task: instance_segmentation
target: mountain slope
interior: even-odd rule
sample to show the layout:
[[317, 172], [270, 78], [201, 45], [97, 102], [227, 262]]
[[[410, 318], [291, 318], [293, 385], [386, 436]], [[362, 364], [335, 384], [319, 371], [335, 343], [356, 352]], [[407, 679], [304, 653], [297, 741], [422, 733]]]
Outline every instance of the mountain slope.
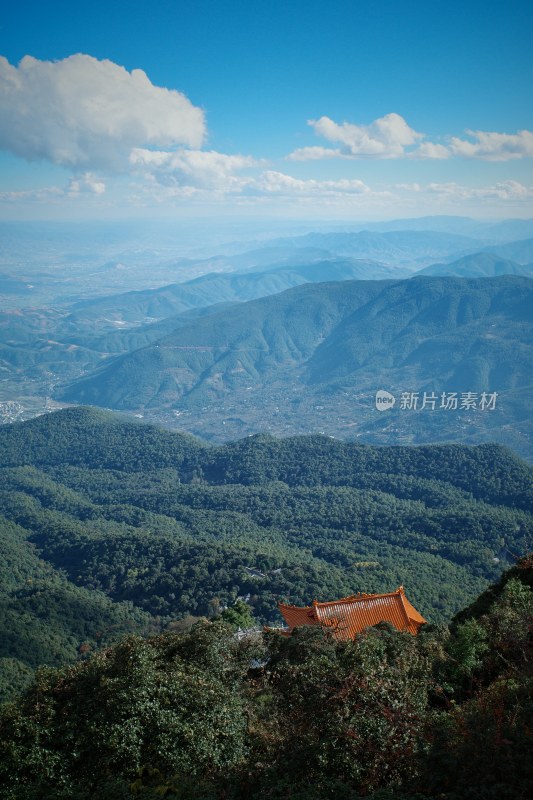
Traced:
[[184, 395], [203, 388], [215, 394], [259, 378], [279, 367], [293, 367], [303, 364], [313, 353], [318, 343], [327, 337], [344, 316], [382, 292], [382, 282], [350, 282], [330, 284], [308, 285], [284, 293], [243, 304], [227, 313], [218, 314], [181, 329], [153, 345], [118, 359], [95, 377], [76, 384], [64, 394], [65, 399], [118, 408], [130, 409], [153, 403], [158, 395], [165, 393], [167, 403], [181, 399]]
[[533, 238], [528, 238], [509, 242], [502, 244], [494, 245], [483, 248], [485, 252], [494, 254], [506, 259], [512, 260], [519, 264], [525, 265], [529, 265], [533, 264]]
[[[336, 441], [322, 436], [278, 440], [268, 436], [251, 437], [225, 446], [207, 447], [192, 438], [81, 407], [0, 428], [0, 511], [26, 548], [10, 558], [2, 586], [36, 576], [43, 563], [83, 589], [103, 591], [114, 602], [127, 600], [153, 615], [207, 614], [215, 601], [225, 604], [246, 595], [260, 619], [275, 619], [276, 600], [283, 597], [298, 603], [347, 595], [357, 590], [381, 591], [405, 582], [416, 605], [430, 620], [446, 619], [484, 587], [485, 581], [497, 577], [509, 553], [523, 550], [533, 529], [532, 469], [506, 449], [495, 446], [374, 447]], [[33, 548], [34, 560], [26, 566], [28, 548]]]
[[[116, 355], [143, 347], [180, 328], [197, 318], [227, 309], [244, 300], [277, 293], [291, 286], [328, 279], [348, 280], [369, 275], [376, 277], [400, 276], [403, 271], [386, 268], [379, 264], [351, 259], [317, 259], [315, 251], [301, 250], [306, 259], [300, 259], [300, 266], [283, 266], [283, 256], [294, 250], [268, 248], [239, 261], [251, 272], [244, 274], [229, 274], [215, 273], [184, 283], [75, 303], [72, 307], [36, 308], [0, 312], [0, 374], [3, 380], [0, 385], [0, 419], [10, 419], [10, 411], [5, 411], [1, 400], [16, 401], [22, 409], [21, 413], [31, 415], [40, 409], [48, 408], [52, 387], [58, 387], [96, 368]], [[276, 253], [280, 261], [266, 271], [261, 267], [258, 273], [254, 265], [263, 258], [275, 258]]]
[[0, 512], [0, 700], [23, 687], [30, 679], [34, 669], [45, 664], [58, 666], [66, 661], [74, 661], [79, 651], [87, 651], [101, 644], [108, 644], [127, 632], [147, 630], [150, 617], [129, 604], [113, 602], [101, 592], [78, 586], [40, 557], [27, 529], [8, 520]]
[[[421, 441], [450, 440], [485, 441], [493, 439], [510, 444], [531, 456], [528, 422], [532, 400], [533, 349], [532, 336], [533, 281], [515, 275], [481, 280], [416, 277], [407, 281], [360, 281], [302, 286], [272, 297], [263, 298], [196, 321], [152, 345], [122, 357], [87, 378], [71, 385], [60, 397], [64, 400], [159, 415], [158, 419], [170, 420], [179, 412], [179, 424], [189, 430], [219, 439], [259, 430], [306, 432], [325, 430], [334, 435], [362, 434], [379, 437], [375, 441]], [[442, 392], [498, 393], [500, 400], [493, 412], [464, 414], [416, 408], [417, 413], [399, 407], [400, 392], [418, 392], [421, 404], [424, 392], [435, 392], [440, 401]], [[376, 416], [374, 398], [377, 389], [389, 389], [399, 401], [393, 411]]]

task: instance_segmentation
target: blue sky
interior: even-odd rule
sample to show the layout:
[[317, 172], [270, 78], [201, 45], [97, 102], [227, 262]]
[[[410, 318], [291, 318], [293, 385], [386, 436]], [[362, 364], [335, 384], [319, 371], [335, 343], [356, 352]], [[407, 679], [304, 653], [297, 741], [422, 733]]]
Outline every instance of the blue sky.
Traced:
[[9, 4], [0, 21], [0, 214], [3, 219], [114, 217], [162, 215], [271, 215], [364, 220], [435, 213], [459, 213], [481, 218], [533, 217], [533, 7], [530, 2], [385, 1], [219, 0], [72, 3], [52, 1]]

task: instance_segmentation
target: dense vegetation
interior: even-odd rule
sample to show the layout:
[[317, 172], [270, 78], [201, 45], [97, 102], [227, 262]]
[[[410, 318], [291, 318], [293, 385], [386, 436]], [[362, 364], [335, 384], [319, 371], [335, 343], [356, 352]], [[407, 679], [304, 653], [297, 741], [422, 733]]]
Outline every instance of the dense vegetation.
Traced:
[[36, 547], [28, 539], [28, 531], [0, 517], [0, 700], [21, 688], [31, 679], [34, 669], [42, 664], [60, 665], [96, 648], [112, 642], [128, 631], [149, 632], [153, 624], [148, 615], [129, 603], [115, 603], [101, 592], [87, 589], [69, 581], [62, 573], [40, 558]]
[[444, 446], [380, 448], [340, 442], [323, 436], [277, 439], [260, 435], [221, 447], [207, 446], [189, 436], [172, 433], [95, 410], [77, 408], [0, 429], [0, 545], [2, 549], [0, 657], [1, 690], [7, 693], [26, 682], [39, 662], [56, 665], [96, 647], [127, 630], [160, 630], [191, 615], [211, 617], [245, 596], [258, 622], [276, 622], [279, 599], [301, 604], [344, 596], [357, 591], [389, 591], [404, 583], [412, 603], [432, 622], [446, 621], [499, 575], [504, 564], [528, 547], [533, 529], [532, 468], [499, 446]]
[[275, 633], [235, 638], [231, 618], [199, 622], [186, 632], [165, 634], [149, 639], [131, 636], [69, 667], [40, 670], [26, 693], [0, 711], [0, 787], [4, 800], [157, 800], [338, 800], [529, 800], [533, 792], [532, 732], [533, 688], [531, 623], [533, 619], [533, 558], [528, 557], [506, 573], [499, 584], [448, 626], [426, 626], [416, 638], [384, 624], [366, 630], [352, 642], [337, 642], [321, 629], [303, 627], [287, 638]]

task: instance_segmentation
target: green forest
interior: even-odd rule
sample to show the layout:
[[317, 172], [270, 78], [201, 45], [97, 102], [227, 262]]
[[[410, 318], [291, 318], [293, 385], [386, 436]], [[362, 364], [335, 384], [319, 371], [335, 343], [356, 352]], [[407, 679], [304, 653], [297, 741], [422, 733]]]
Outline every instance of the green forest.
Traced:
[[276, 607], [279, 601], [302, 604], [339, 598], [357, 592], [389, 592], [403, 584], [411, 601], [431, 624], [447, 623], [531, 546], [533, 526], [532, 469], [510, 451], [497, 445], [398, 447], [366, 446], [315, 435], [278, 439], [262, 434], [221, 446], [210, 446], [186, 434], [173, 433], [95, 409], [75, 408], [0, 428], [0, 693], [5, 699], [28, 684], [39, 665], [59, 666], [103, 649], [129, 632], [144, 636], [181, 628], [198, 618], [212, 619], [244, 599], [257, 625], [282, 623]]
[[354, 641], [337, 641], [321, 628], [304, 626], [288, 637], [272, 632], [235, 636], [235, 627], [250, 622], [250, 611], [242, 601], [209, 621], [201, 620], [182, 632], [166, 632], [147, 639], [134, 634], [60, 669], [41, 668], [24, 694], [0, 708], [0, 786], [4, 800], [211, 800], [528, 800], [533, 794], [532, 728], [533, 688], [531, 623], [533, 619], [533, 559], [525, 556], [448, 625], [426, 625], [416, 637], [382, 623], [359, 634]]

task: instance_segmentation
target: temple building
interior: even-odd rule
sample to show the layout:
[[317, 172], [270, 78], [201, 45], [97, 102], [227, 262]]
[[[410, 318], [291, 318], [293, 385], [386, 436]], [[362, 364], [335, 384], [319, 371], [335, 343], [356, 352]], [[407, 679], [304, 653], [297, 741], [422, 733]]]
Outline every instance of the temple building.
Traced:
[[331, 629], [335, 638], [341, 640], [352, 639], [366, 628], [385, 622], [390, 623], [399, 630], [405, 630], [416, 636], [421, 626], [427, 622], [405, 596], [404, 587], [400, 586], [396, 591], [385, 594], [367, 594], [361, 593], [331, 602], [313, 602], [312, 606], [300, 607], [282, 604], [277, 605], [288, 627], [287, 635], [291, 633], [294, 628], [306, 625], [320, 625]]

